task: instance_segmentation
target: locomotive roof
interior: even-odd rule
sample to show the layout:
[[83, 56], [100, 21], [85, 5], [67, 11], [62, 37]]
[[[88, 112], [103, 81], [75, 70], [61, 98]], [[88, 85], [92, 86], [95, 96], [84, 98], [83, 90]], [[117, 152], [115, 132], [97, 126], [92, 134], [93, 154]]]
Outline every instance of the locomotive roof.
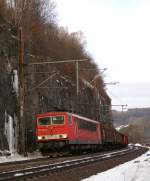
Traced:
[[44, 116], [48, 116], [50, 114], [54, 114], [52, 115], [57, 114], [63, 114], [63, 115], [67, 114], [71, 115], [80, 119], [85, 119], [83, 120], [89, 121], [95, 123], [99, 123], [99, 122], [86, 117], [81, 116], [73, 113], [67, 112], [48, 112], [44, 113], [38, 114], [35, 116], [40, 117], [46, 115]]
[[73, 113], [68, 113], [74, 116], [75, 117], [86, 120], [87, 121], [89, 121], [95, 123], [99, 123], [99, 122], [86, 117], [81, 116]]

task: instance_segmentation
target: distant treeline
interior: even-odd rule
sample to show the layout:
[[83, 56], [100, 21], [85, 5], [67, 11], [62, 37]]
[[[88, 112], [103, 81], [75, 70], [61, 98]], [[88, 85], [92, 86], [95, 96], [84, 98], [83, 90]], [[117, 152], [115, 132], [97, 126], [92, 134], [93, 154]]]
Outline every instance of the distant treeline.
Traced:
[[149, 133], [150, 127], [150, 108], [136, 108], [134, 109], [130, 109], [127, 111], [123, 112], [113, 111], [113, 116], [114, 124], [117, 128], [118, 127], [122, 125], [126, 125], [126, 126], [121, 128], [120, 131], [121, 132], [127, 134], [129, 137], [129, 141], [132, 142], [137, 143], [135, 142], [146, 143], [150, 143], [150, 131]]

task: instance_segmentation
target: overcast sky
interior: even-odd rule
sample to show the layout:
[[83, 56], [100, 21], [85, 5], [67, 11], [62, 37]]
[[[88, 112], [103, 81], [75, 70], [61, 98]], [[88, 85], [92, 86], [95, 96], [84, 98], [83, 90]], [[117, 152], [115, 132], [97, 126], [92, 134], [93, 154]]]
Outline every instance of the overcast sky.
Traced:
[[86, 48], [90, 53], [100, 68], [108, 67], [108, 70], [104, 74], [105, 82], [120, 82], [116, 85], [107, 85], [107, 91], [112, 99], [112, 104], [127, 104], [128, 108], [139, 107], [150, 107], [150, 78], [149, 74], [150, 70], [150, 0], [55, 0], [57, 4], [58, 21], [60, 26], [67, 26], [69, 31], [69, 32], [82, 31], [84, 34], [87, 44]]

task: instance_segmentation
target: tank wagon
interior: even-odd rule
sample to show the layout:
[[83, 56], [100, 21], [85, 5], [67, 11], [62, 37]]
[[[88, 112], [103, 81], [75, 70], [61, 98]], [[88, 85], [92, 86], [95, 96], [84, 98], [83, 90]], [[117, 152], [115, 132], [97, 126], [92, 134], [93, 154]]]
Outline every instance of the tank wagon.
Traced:
[[49, 113], [37, 114], [36, 117], [36, 132], [37, 142], [39, 147], [41, 151], [49, 150], [50, 151], [71, 150], [69, 151], [92, 150], [99, 150], [103, 147], [122, 147], [127, 145], [128, 143], [128, 137], [116, 131], [113, 127], [106, 124], [83, 117], [76, 114], [74, 114], [67, 112], [47, 112]]

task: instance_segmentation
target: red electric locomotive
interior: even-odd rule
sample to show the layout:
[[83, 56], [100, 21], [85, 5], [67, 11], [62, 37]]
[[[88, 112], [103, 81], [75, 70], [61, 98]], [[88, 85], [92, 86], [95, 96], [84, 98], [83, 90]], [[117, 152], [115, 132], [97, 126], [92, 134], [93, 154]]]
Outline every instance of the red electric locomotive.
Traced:
[[118, 147], [122, 146], [126, 146], [128, 143], [128, 137], [116, 131], [113, 126], [107, 123], [102, 123], [74, 114], [66, 112], [49, 112], [47, 113], [39, 114], [35, 117], [37, 117], [36, 135], [37, 133], [37, 142], [41, 151], [49, 150], [50, 151], [63, 150], [67, 149], [68, 150], [75, 151], [80, 150], [95, 149], [99, 149], [103, 146], [110, 148]]
[[38, 114], [37, 117], [37, 128], [36, 126], [37, 140], [38, 144], [41, 150], [59, 150], [63, 148], [69, 148], [74, 150], [83, 149], [95, 148], [102, 143], [101, 142], [100, 123], [78, 115], [66, 112], [48, 112], [50, 113]]

